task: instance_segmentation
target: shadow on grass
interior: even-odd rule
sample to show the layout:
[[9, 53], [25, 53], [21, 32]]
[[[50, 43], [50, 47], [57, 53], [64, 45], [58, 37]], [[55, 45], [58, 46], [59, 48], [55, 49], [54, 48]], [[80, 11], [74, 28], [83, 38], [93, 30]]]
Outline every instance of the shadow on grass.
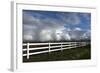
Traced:
[[31, 55], [29, 59], [27, 59], [26, 55], [24, 58], [23, 56], [23, 61], [24, 63], [29, 62], [34, 62], [47, 61], [55, 61], [68, 60], [80, 60], [91, 59], [91, 49], [90, 45], [87, 45], [87, 46], [76, 48], [68, 49], [61, 51], [60, 50], [58, 51], [47, 53], [40, 54], [36, 55]]

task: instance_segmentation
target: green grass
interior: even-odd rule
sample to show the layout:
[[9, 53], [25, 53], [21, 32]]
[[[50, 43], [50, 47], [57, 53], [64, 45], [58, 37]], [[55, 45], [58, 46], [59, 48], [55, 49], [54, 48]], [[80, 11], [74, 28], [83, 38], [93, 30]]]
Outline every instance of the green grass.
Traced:
[[23, 57], [23, 62], [26, 62], [24, 63], [29, 62], [34, 62], [47, 61], [55, 61], [68, 60], [80, 60], [91, 59], [91, 51], [90, 47], [91, 49], [90, 45], [88, 45], [84, 47], [75, 48], [63, 50], [61, 53], [61, 51], [57, 51], [48, 53], [46, 53], [35, 55], [30, 56], [30, 58], [28, 59], [25, 57]]

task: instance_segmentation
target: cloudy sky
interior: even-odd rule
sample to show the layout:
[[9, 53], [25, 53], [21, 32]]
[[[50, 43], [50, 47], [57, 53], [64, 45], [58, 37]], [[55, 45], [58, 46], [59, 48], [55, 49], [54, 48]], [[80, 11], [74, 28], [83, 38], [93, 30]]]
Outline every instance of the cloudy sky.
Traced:
[[56, 41], [65, 40], [65, 41], [69, 40], [73, 40], [73, 39], [75, 40], [90, 39], [91, 35], [91, 15], [90, 13], [86, 13], [72, 12], [64, 12], [48, 11], [43, 11], [27, 10], [23, 10], [23, 41], [43, 41], [41, 42], [50, 41]]

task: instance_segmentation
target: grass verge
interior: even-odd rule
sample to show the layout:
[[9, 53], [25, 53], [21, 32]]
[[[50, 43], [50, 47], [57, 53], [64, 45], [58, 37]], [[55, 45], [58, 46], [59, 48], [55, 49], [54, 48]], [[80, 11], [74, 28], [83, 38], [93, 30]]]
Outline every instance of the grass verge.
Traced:
[[61, 51], [57, 51], [53, 52], [40, 54], [36, 55], [31, 55], [29, 59], [27, 59], [26, 55], [24, 58], [23, 56], [23, 61], [24, 63], [29, 62], [35, 62], [48, 61], [55, 61], [68, 60], [80, 60], [91, 59], [91, 49], [90, 45], [87, 45], [87, 46], [75, 48], [63, 50], [61, 53]]

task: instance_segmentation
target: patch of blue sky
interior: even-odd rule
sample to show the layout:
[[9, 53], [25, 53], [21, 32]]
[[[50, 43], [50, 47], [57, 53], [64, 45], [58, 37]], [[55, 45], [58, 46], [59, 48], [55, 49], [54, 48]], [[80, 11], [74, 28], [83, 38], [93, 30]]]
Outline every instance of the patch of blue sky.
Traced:
[[[56, 11], [44, 11], [30, 10], [23, 10], [23, 18], [24, 18], [28, 20], [23, 20], [23, 25], [27, 25], [28, 27], [23, 28], [25, 29], [29, 29], [26, 31], [30, 31], [31, 30], [33, 35], [33, 30], [36, 31], [40, 31], [38, 32], [45, 30], [52, 31], [50, 30], [58, 29], [56, 30], [61, 30], [59, 27], [63, 28], [64, 26], [64, 31], [68, 29], [72, 30], [77, 29], [77, 30], [86, 31], [87, 33], [88, 29], [90, 32], [91, 28], [91, 13], [74, 12], [62, 12], [58, 11], [60, 12]], [[38, 29], [36, 30], [37, 29], [30, 29], [30, 27], [34, 27], [35, 28], [36, 25], [36, 28], [38, 28], [38, 27], [42, 29]], [[51, 34], [50, 33], [46, 32], [45, 33]], [[44, 29], [45, 26], [47, 29]], [[34, 25], [32, 25], [33, 23]], [[25, 34], [27, 34], [26, 32]]]

